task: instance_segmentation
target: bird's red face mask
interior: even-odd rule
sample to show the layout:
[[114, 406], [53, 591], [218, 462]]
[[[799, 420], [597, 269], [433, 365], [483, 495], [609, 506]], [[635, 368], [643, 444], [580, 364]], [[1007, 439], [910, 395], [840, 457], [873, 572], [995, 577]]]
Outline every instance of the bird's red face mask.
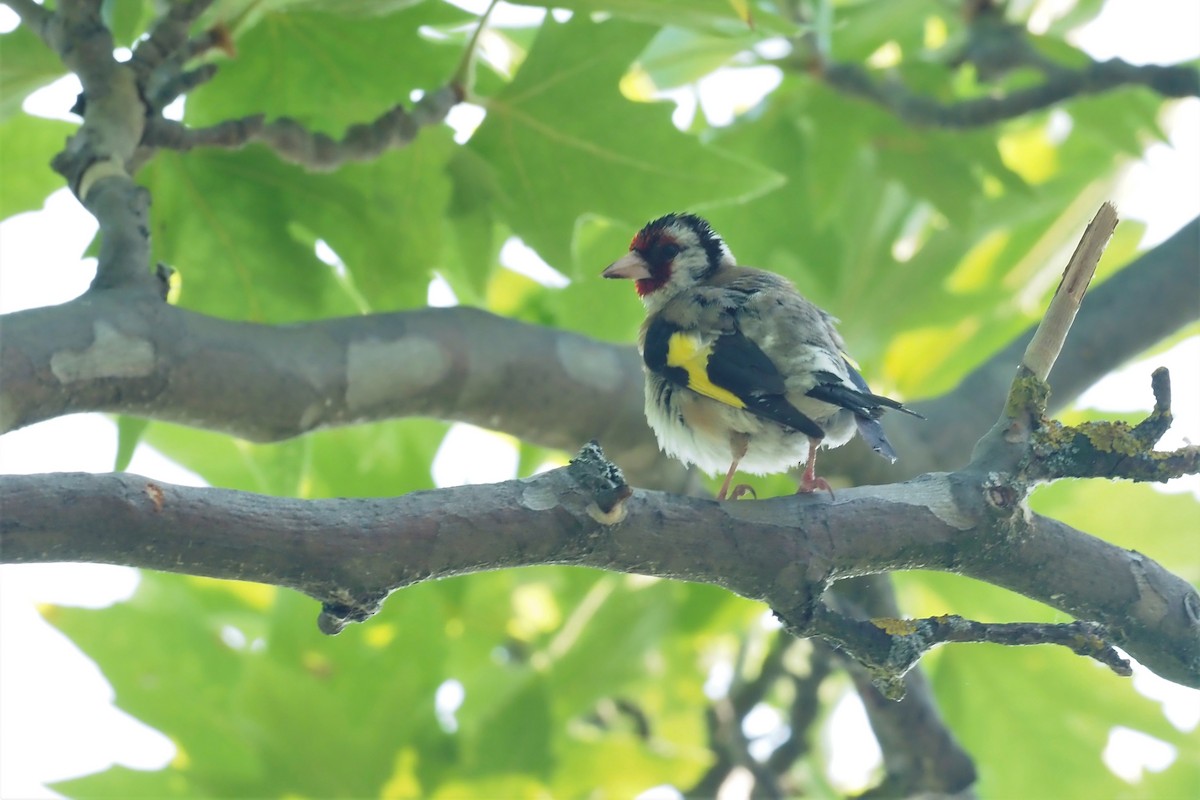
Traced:
[[657, 230], [650, 231], [642, 230], [633, 239], [630, 246], [630, 252], [606, 268], [601, 274], [606, 278], [633, 279], [639, 296], [644, 297], [658, 290], [669, 281], [675, 256], [680, 252], [680, 247], [671, 236]]

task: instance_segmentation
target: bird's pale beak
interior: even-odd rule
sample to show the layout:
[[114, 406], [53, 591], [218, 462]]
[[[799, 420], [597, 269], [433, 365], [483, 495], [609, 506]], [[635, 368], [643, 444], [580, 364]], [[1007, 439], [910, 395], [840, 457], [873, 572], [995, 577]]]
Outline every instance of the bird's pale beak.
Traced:
[[649, 267], [641, 255], [632, 251], [610, 265], [601, 273], [602, 277], [612, 279], [647, 279], [652, 277]]

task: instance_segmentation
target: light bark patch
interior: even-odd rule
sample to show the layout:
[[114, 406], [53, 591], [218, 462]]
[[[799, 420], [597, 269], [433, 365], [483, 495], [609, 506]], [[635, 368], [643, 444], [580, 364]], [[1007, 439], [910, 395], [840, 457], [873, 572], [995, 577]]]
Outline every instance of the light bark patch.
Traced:
[[348, 349], [347, 384], [346, 403], [351, 410], [364, 410], [396, 399], [413, 396], [435, 385], [443, 379], [450, 368], [450, 361], [439, 344], [427, 338], [408, 336], [394, 341], [367, 340], [351, 343]]
[[951, 492], [949, 483], [944, 476], [934, 474], [907, 483], [864, 487], [873, 496], [886, 501], [925, 508], [944, 523], [959, 530], [968, 530], [976, 527], [976, 521], [962, 511], [955, 502]]
[[589, 387], [607, 392], [613, 392], [621, 386], [622, 371], [620, 362], [615, 352], [610, 347], [603, 347], [573, 336], [560, 336], [556, 344], [557, 356], [565, 372], [575, 381]]
[[105, 378], [135, 378], [151, 374], [154, 369], [154, 348], [148, 339], [126, 335], [105, 321], [95, 321], [94, 326], [94, 340], [87, 349], [80, 351], [64, 350], [54, 353], [50, 359], [51, 371], [62, 384]]

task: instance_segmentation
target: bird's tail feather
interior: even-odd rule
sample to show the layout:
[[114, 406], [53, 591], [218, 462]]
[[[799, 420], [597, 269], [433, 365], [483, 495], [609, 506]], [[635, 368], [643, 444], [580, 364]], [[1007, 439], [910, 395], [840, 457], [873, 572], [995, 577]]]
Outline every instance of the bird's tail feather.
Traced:
[[859, 433], [873, 451], [893, 463], [897, 460], [897, 456], [882, 427], [877, 419], [856, 415], [855, 418]]

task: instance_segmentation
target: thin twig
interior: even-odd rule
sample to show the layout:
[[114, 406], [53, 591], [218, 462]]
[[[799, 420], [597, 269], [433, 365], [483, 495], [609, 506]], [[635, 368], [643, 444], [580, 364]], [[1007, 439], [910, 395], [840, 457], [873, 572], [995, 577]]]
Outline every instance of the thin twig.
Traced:
[[212, 5], [213, 0], [190, 0], [172, 4], [169, 10], [153, 27], [146, 38], [137, 44], [130, 64], [140, 75], [144, 75], [178, 54], [187, 42], [189, 29], [192, 23]]
[[399, 104], [369, 123], [351, 126], [340, 140], [312, 131], [293, 119], [284, 117], [267, 123], [261, 114], [227, 121], [205, 128], [191, 128], [172, 120], [156, 119], [150, 121], [144, 139], [145, 145], [183, 151], [203, 146], [237, 150], [253, 142], [260, 142], [272, 148], [280, 158], [315, 171], [331, 171], [350, 161], [373, 160], [384, 152], [410, 144], [421, 128], [441, 122], [462, 97], [457, 86], [449, 85], [424, 96], [409, 111]]
[[499, 0], [491, 0], [488, 6], [480, 17], [477, 25], [467, 45], [461, 61], [451, 79], [451, 84], [459, 87], [464, 97], [469, 95], [473, 87], [473, 69], [478, 43], [493, 11], [498, 4]]
[[866, 68], [854, 63], [827, 63], [814, 65], [809, 58], [801, 62], [800, 67], [809, 73], [815, 73], [826, 83], [836, 89], [872, 102], [887, 109], [909, 124], [949, 129], [978, 128], [1030, 114], [1074, 97], [1105, 92], [1124, 86], [1145, 86], [1165, 97], [1188, 97], [1200, 94], [1200, 77], [1194, 68], [1187, 66], [1135, 65], [1117, 59], [1094, 63], [1079, 71], [1064, 69], [1055, 70], [1042, 83], [996, 96], [991, 96], [946, 103], [915, 92], [896, 78], [876, 79]]
[[799, 635], [818, 635], [838, 646], [869, 670], [874, 685], [887, 697], [898, 700], [903, 691], [902, 677], [934, 646], [949, 642], [983, 642], [1009, 645], [1056, 644], [1103, 663], [1119, 675], [1131, 675], [1129, 664], [1108, 642], [1106, 629], [1098, 623], [1081, 620], [1065, 624], [1025, 623], [983, 623], [952, 615], [915, 619], [884, 618], [864, 621], [847, 616], [821, 605], [808, 624], [793, 632]]

